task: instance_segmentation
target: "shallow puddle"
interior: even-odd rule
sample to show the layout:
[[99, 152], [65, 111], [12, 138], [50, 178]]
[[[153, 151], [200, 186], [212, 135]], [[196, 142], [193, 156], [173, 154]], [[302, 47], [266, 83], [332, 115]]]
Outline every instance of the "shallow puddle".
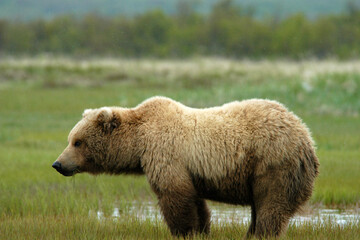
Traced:
[[[350, 224], [360, 224], [360, 208], [355, 208], [342, 210], [338, 209], [330, 209], [316, 208], [310, 210], [305, 213], [298, 214], [290, 220], [290, 224], [300, 225], [305, 224], [335, 224], [340, 226], [344, 226]], [[148, 220], [153, 221], [162, 220], [159, 207], [154, 202], [134, 202], [122, 208], [115, 207], [111, 216], [109, 216], [115, 220], [124, 217], [133, 216], [142, 221]], [[228, 205], [223, 206], [217, 205], [210, 205], [209, 207], [211, 211], [211, 219], [212, 223], [242, 223], [246, 224], [250, 222], [251, 216], [251, 212], [249, 207], [230, 206]], [[94, 215], [94, 213], [99, 220], [105, 218], [104, 214], [100, 209], [96, 212], [91, 212], [88, 214]]]

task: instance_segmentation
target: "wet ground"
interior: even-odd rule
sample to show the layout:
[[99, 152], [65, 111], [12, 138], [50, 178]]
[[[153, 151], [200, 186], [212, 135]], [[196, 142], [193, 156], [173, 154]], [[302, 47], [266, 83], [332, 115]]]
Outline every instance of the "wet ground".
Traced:
[[[320, 224], [329, 223], [341, 226], [349, 224], [360, 224], [360, 208], [356, 207], [345, 209], [330, 209], [318, 207], [316, 208], [308, 207], [308, 208], [291, 219], [290, 224], [300, 225], [303, 224]], [[132, 202], [134, 203], [128, 204], [121, 208], [115, 207], [111, 216], [109, 216], [115, 220], [123, 217], [134, 216], [140, 220], [148, 220], [153, 221], [162, 220], [159, 207], [154, 202]], [[251, 212], [249, 207], [244, 207], [225, 205], [210, 205], [212, 223], [242, 223], [246, 224], [250, 222], [251, 216]], [[100, 220], [105, 218], [104, 214], [100, 209], [99, 211], [88, 213], [96, 216]]]

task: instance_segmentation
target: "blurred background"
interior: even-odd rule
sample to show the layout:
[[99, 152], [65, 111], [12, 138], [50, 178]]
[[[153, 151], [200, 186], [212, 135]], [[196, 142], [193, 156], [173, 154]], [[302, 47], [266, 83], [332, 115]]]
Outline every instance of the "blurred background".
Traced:
[[47, 53], [80, 56], [96, 55], [102, 56], [141, 57], [169, 57], [173, 58], [197, 56], [218, 56], [236, 58], [319, 58], [334, 57], [343, 59], [356, 58], [360, 53], [360, 0], [265, 0], [207, 0], [100, 0], [64, 0], [1, 0], [0, 5], [0, 55], [30, 55]]

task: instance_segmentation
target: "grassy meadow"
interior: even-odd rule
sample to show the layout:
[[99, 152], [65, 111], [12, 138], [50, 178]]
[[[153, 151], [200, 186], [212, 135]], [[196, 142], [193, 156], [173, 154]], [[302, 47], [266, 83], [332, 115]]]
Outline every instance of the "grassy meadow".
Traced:
[[[313, 196], [309, 205], [333, 208], [359, 208], [360, 202], [360, 61], [341, 62], [333, 61], [305, 61], [301, 62], [281, 61], [238, 61], [219, 59], [163, 60], [140, 60], [100, 59], [81, 60], [61, 58], [5, 58], [0, 61], [0, 239], [168, 239], [171, 235], [162, 221], [141, 221], [132, 215], [128, 210], [133, 202], [157, 201], [143, 176], [93, 176], [82, 174], [69, 178], [64, 177], [50, 167], [67, 144], [67, 134], [80, 118], [84, 109], [115, 105], [132, 107], [149, 97], [156, 95], [167, 96], [193, 107], [207, 107], [249, 98], [266, 98], [280, 101], [304, 120], [312, 132], [318, 148], [317, 152], [321, 165]], [[355, 239], [360, 237], [360, 227], [354, 224], [341, 227], [330, 224], [290, 226], [283, 239]], [[213, 224], [210, 237], [197, 236], [198, 239], [233, 239], [243, 237], [248, 229], [246, 224]], [[111, 217], [114, 207], [120, 208], [120, 217], [115, 222]], [[95, 215], [100, 209], [106, 217], [100, 222]]]

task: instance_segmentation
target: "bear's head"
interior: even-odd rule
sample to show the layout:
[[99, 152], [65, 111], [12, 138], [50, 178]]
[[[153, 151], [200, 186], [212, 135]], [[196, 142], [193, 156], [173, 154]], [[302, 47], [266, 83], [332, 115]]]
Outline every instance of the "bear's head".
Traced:
[[89, 109], [84, 111], [83, 117], [70, 132], [68, 138], [68, 145], [52, 166], [52, 167], [65, 176], [71, 176], [77, 173], [84, 172], [95, 174], [106, 172], [113, 173], [124, 171], [134, 165], [132, 150], [132, 142], [129, 142], [129, 134], [130, 136], [129, 127], [122, 125], [130, 125], [122, 123], [121, 113], [120, 109], [114, 110], [114, 108], [104, 107], [99, 109]]

